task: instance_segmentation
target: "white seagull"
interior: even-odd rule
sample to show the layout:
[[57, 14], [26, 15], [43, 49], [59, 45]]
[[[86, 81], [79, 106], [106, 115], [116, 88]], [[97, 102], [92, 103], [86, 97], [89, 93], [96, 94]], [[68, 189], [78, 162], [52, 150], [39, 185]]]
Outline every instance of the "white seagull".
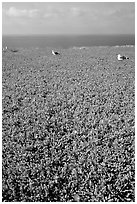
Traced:
[[60, 53], [52, 50], [52, 54], [55, 55], [60, 55]]
[[129, 59], [129, 58], [125, 56], [121, 56], [119, 53], [117, 56], [117, 58], [120, 62], [121, 61], [125, 59]]

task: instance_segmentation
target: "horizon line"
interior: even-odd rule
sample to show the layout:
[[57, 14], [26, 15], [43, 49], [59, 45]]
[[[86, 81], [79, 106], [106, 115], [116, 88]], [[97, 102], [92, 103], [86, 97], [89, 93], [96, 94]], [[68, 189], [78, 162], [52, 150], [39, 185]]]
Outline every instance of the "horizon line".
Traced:
[[109, 35], [107, 36], [114, 35], [131, 35], [135, 36], [134, 32], [133, 34], [131, 33], [127, 34], [129, 33], [124, 34], [126, 33], [122, 33], [118, 34], [120, 33], [109, 34], [105, 33], [101, 34], [55, 34], [51, 33], [53, 34], [2, 34], [2, 38], [4, 36], [51, 36], [49, 35], [54, 36], [85, 36], [89, 35], [96, 36], [94, 35], [98, 36]]

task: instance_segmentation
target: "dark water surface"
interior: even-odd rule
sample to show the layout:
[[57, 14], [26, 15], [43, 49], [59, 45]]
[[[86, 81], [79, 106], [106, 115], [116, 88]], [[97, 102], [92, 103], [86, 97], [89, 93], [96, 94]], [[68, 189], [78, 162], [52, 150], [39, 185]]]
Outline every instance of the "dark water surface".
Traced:
[[43, 48], [48, 47], [61, 48], [80, 47], [85, 46], [83, 47], [100, 46], [113, 46], [120, 45], [118, 46], [125, 45], [135, 45], [135, 35], [67, 35], [33, 35], [29, 36], [3, 36], [2, 39], [2, 45], [3, 47], [8, 46], [8, 47], [25, 48]]

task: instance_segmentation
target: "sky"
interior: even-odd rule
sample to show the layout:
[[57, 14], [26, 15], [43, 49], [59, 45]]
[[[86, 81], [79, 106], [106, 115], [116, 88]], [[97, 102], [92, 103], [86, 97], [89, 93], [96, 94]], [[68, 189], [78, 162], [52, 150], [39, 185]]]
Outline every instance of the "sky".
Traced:
[[2, 35], [9, 35], [13, 34], [18, 35], [46, 34], [51, 34], [55, 35], [60, 34], [64, 35], [65, 34], [101, 34], [135, 34], [135, 2], [49, 2], [13, 2], [3, 2], [2, 5]]

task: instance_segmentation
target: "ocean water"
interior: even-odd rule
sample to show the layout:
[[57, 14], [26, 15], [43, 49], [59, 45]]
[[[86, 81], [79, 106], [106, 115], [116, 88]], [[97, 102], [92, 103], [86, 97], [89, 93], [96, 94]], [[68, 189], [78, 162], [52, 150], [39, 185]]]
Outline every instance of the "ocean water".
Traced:
[[65, 48], [63, 49], [74, 47], [82, 47], [101, 46], [115, 46], [120, 45], [118, 46], [127, 45], [135, 45], [135, 35], [34, 35], [30, 36], [2, 36], [2, 45], [3, 47], [7, 46], [11, 48], [44, 48], [48, 47], [61, 48]]

